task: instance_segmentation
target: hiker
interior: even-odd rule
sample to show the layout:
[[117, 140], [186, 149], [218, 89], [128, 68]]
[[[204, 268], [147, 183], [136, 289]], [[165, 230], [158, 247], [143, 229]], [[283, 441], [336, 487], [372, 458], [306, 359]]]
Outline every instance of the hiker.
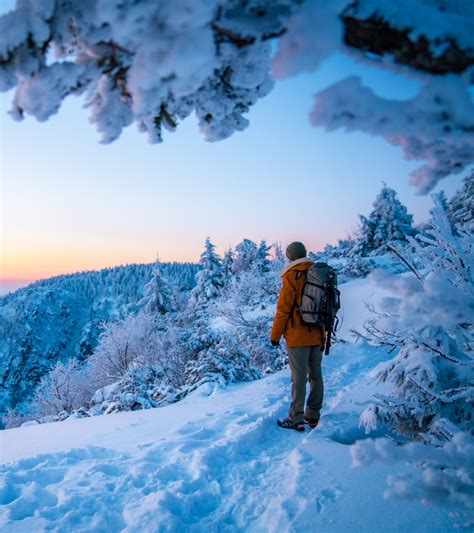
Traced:
[[[292, 384], [291, 392], [292, 398], [288, 417], [277, 421], [278, 425], [283, 428], [304, 431], [305, 421], [312, 429], [318, 425], [323, 399], [323, 380], [321, 366], [325, 340], [325, 333], [321, 326], [307, 324], [303, 322], [299, 307], [301, 303], [303, 290], [305, 286], [307, 272], [315, 263], [308, 258], [305, 246], [300, 242], [293, 242], [287, 247], [286, 255], [290, 262], [282, 272], [282, 287], [280, 291], [276, 312], [271, 333], [271, 343], [275, 348], [283, 335], [286, 339]], [[310, 390], [305, 409], [306, 386], [309, 376]]]

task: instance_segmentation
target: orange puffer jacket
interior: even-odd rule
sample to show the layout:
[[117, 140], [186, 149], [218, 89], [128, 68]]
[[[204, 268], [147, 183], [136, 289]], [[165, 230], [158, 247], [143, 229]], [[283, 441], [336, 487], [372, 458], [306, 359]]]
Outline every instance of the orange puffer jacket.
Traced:
[[288, 266], [283, 272], [282, 277], [282, 286], [279, 296], [271, 334], [271, 341], [279, 341], [282, 335], [285, 336], [287, 347], [315, 346], [324, 344], [324, 334], [321, 327], [311, 326], [305, 325], [302, 321], [298, 307], [301, 303], [302, 295], [306, 277], [305, 274], [314, 263], [306, 257], [292, 262]]

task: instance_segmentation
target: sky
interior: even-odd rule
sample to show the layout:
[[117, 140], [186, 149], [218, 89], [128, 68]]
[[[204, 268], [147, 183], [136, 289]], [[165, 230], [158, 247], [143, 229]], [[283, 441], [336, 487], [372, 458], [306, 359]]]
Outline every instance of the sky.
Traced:
[[[185, 120], [174, 133], [167, 133], [163, 144], [151, 146], [132, 124], [113, 144], [102, 146], [80, 98], [71, 97], [65, 101], [58, 114], [41, 124], [29, 116], [22, 122], [14, 122], [7, 114], [13, 93], [0, 94], [1, 215], [0, 282], [9, 287], [59, 274], [136, 262], [151, 262], [158, 256], [162, 261], [197, 261], [208, 235], [221, 253], [245, 238], [285, 243], [300, 239], [314, 252], [355, 230], [359, 213], [367, 214], [383, 182], [396, 189], [417, 222], [425, 219], [432, 204], [430, 196], [417, 196], [409, 183], [409, 173], [422, 163], [404, 160], [401, 149], [390, 145], [382, 139], [358, 133], [328, 132], [310, 125], [308, 115], [317, 91], [350, 74], [357, 74], [381, 96], [404, 99], [416, 93], [417, 82], [354, 63], [348, 58], [337, 56], [323, 64], [317, 72], [277, 82], [273, 92], [254, 106], [248, 115], [250, 127], [219, 143], [207, 143], [200, 134], [194, 117]], [[461, 182], [462, 174], [442, 180], [441, 187], [450, 197]]]

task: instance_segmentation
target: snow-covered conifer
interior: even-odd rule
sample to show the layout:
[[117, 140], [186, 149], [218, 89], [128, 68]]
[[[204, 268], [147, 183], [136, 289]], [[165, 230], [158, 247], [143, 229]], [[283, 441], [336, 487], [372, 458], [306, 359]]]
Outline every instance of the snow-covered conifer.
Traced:
[[367, 323], [368, 339], [378, 345], [388, 347], [397, 354], [379, 373], [380, 380], [392, 384], [393, 389], [388, 396], [381, 397], [363, 413], [361, 421], [369, 428], [381, 422], [388, 423], [409, 434], [438, 433], [439, 424], [444, 418], [462, 430], [472, 429], [472, 399], [474, 395], [474, 334], [472, 326], [472, 318], [474, 311], [474, 242], [471, 234], [461, 231], [459, 235], [454, 235], [440, 199], [434, 196], [435, 207], [432, 211], [432, 227], [426, 234], [418, 237], [424, 246], [411, 237], [410, 242], [424, 270], [423, 275], [413, 267], [414, 277], [396, 277], [379, 273], [380, 282], [395, 292], [395, 296], [385, 299], [377, 315]]
[[232, 249], [228, 249], [225, 253], [223, 257], [222, 266], [223, 274], [225, 279], [227, 280], [232, 276], [233, 272], [234, 253], [233, 253]]
[[260, 272], [265, 273], [270, 271], [271, 266], [269, 256], [270, 258], [271, 245], [267, 245], [266, 241], [262, 240], [259, 245], [257, 250], [256, 267]]
[[190, 309], [198, 310], [207, 306], [210, 301], [215, 300], [220, 293], [224, 284], [224, 278], [222, 266], [222, 260], [219, 255], [215, 252], [215, 247], [208, 236], [205, 242], [205, 247], [200, 257], [199, 264], [201, 268], [197, 275], [197, 283], [195, 287], [192, 291], [189, 298], [189, 305]]
[[454, 195], [449, 204], [449, 214], [451, 219], [455, 225], [459, 226], [469, 232], [474, 233], [474, 169], [472, 172], [464, 177], [462, 186]]
[[422, 87], [415, 95], [402, 101], [382, 98], [363, 85], [359, 77], [350, 75], [318, 93], [311, 117], [312, 124], [334, 129], [359, 130], [382, 136], [389, 142], [401, 147], [408, 159], [424, 159], [427, 163], [412, 173], [413, 182], [423, 191], [429, 191], [440, 178], [461, 170], [472, 163], [474, 106], [469, 90], [473, 43], [470, 27], [474, 10], [470, 2], [431, 2], [412, 0], [394, 9], [392, 0], [305, 2], [298, 0], [261, 0], [257, 2], [222, 0], [218, 3], [201, 0], [165, 0], [153, 2], [91, 0], [86, 2], [24, 0], [0, 18], [0, 91], [15, 89], [11, 114], [17, 121], [29, 114], [43, 121], [54, 115], [68, 95], [85, 95], [88, 111], [104, 142], [111, 142], [119, 137], [123, 129], [134, 123], [153, 142], [161, 142], [163, 129], [174, 131], [183, 120], [193, 112], [197, 115], [200, 129], [209, 141], [221, 140], [249, 126], [244, 114], [274, 87], [270, 69], [275, 77], [282, 78], [317, 69], [323, 61], [336, 54], [344, 53], [377, 68], [421, 72]]
[[164, 314], [173, 309], [172, 294], [168, 282], [163, 278], [161, 263], [157, 260], [153, 268], [150, 281], [144, 286], [144, 294], [138, 305], [142, 307], [145, 312], [152, 314]]
[[130, 367], [121, 379], [114, 383], [97, 390], [91, 401], [92, 405], [92, 412], [95, 414], [108, 414], [116, 412], [137, 410], [142, 409], [147, 409], [158, 406], [152, 397], [154, 388], [161, 377], [153, 368], [140, 366], [141, 367]]
[[189, 362], [186, 368], [186, 379], [187, 387], [191, 390], [207, 382], [217, 382], [222, 384], [240, 381], [250, 381], [261, 376], [259, 371], [251, 366], [250, 361], [250, 354], [238, 341], [233, 335], [227, 335], [223, 334], [215, 347], [201, 351], [196, 359]]
[[238, 275], [244, 272], [249, 270], [256, 263], [259, 253], [259, 251], [256, 243], [249, 239], [245, 239], [235, 247], [234, 263], [233, 266], [233, 272]]
[[387, 245], [399, 241], [406, 241], [407, 237], [413, 236], [415, 232], [412, 215], [408, 213], [406, 206], [402, 204], [397, 195], [396, 191], [384, 184], [373, 205], [373, 209], [368, 218], [360, 214], [360, 220], [361, 224], [359, 233], [354, 251], [356, 255], [366, 256], [370, 254], [385, 253]]

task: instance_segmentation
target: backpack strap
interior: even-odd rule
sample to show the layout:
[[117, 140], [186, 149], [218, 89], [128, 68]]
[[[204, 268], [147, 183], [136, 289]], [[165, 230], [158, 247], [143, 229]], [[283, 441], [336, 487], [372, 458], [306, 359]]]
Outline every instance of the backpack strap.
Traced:
[[[307, 271], [298, 271], [296, 277], [297, 281], [302, 275], [306, 278], [305, 280], [305, 284], [304, 285], [311, 285], [324, 289], [324, 287], [320, 285], [309, 282], [307, 279]], [[292, 322], [292, 328], [294, 325], [294, 321], [293, 316], [295, 308], [298, 306], [297, 299], [297, 297], [294, 302], [293, 306], [291, 318]], [[305, 324], [310, 332], [311, 330], [312, 332], [313, 325], [309, 324]], [[301, 295], [303, 297], [304, 287], [303, 285], [303, 291]], [[310, 314], [309, 311], [308, 314]]]
[[[296, 291], [295, 298], [291, 311], [290, 319], [291, 327], [294, 327], [294, 312], [298, 305], [297, 298], [298, 300], [298, 294]], [[297, 271], [296, 274], [296, 280], [299, 280], [301, 276], [305, 274], [305, 273], [301, 271]]]

